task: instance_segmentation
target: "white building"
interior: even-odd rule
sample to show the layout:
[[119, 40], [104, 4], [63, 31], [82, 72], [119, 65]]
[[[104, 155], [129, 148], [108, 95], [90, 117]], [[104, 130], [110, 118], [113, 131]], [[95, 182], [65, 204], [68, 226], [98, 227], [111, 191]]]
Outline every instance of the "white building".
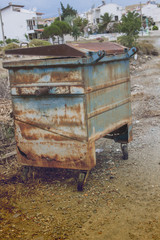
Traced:
[[[10, 3], [9, 4], [9, 5], [1, 9], [1, 11], [3, 26], [5, 39], [9, 39], [7, 38], [13, 39], [17, 39], [20, 41], [26, 41], [26, 39], [25, 34], [26, 34], [31, 38], [35, 37], [35, 31], [33, 31], [37, 29], [37, 20], [41, 17], [41, 13], [36, 13], [36, 10], [26, 10], [23, 5], [17, 5]], [[3, 40], [2, 33], [1, 24], [0, 27], [0, 40]]]
[[146, 3], [146, 5], [142, 7], [142, 15], [147, 17], [151, 17], [155, 23], [155, 25], [159, 27], [160, 29], [160, 9], [156, 3], [155, 1], [149, 1], [147, 5]]
[[113, 3], [105, 4], [104, 0], [103, 2], [102, 0], [102, 5], [99, 6], [95, 8], [90, 9], [90, 10], [82, 15], [79, 15], [85, 17], [89, 22], [90, 25], [97, 25], [100, 21], [101, 15], [104, 15], [105, 13], [109, 13], [107, 14], [112, 15], [112, 21], [115, 22], [119, 22], [121, 18], [124, 11], [123, 7], [122, 7], [118, 5]]

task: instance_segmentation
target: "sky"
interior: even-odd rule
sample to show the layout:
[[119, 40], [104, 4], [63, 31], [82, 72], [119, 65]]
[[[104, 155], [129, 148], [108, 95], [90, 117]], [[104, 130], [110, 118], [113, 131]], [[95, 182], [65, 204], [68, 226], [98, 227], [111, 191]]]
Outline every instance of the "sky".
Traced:
[[[101, 0], [12, 0], [0, 0], [0, 8], [2, 8], [8, 5], [9, 2], [12, 2], [12, 4], [17, 4], [26, 6], [23, 8], [28, 9], [36, 9], [37, 12], [40, 12], [44, 14], [43, 17], [54, 17], [58, 16], [58, 8], [60, 8], [60, 3], [61, 1], [66, 8], [67, 3], [68, 4], [78, 11], [78, 13], [82, 13], [89, 10], [94, 4], [95, 7], [101, 4]], [[124, 6], [135, 4], [141, 3], [146, 3], [147, 0], [107, 0], [104, 2], [109, 3], [115, 3], [119, 5]], [[160, 0], [156, 0], [158, 1], [156, 2], [160, 4]]]

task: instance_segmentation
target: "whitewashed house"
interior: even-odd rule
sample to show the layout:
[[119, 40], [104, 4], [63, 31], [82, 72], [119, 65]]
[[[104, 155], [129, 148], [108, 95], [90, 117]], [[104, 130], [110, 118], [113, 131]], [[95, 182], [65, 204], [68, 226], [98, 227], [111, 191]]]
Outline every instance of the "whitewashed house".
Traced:
[[156, 2], [154, 1], [148, 1], [148, 5], [147, 3], [146, 5], [142, 7], [142, 15], [147, 17], [151, 17], [155, 23], [156, 27], [157, 25], [160, 30], [160, 8]]
[[84, 16], [89, 22], [89, 24], [93, 26], [99, 24], [101, 20], [101, 15], [104, 15], [105, 13], [109, 13], [107, 14], [112, 15], [112, 21], [115, 22], [119, 22], [121, 18], [124, 11], [123, 7], [120, 6], [116, 4], [112, 3], [105, 4], [105, 1], [102, 1], [102, 4], [99, 6], [95, 8], [90, 9], [89, 11], [83, 14], [83, 18]]
[[[9, 4], [9, 5], [1, 9], [1, 11], [3, 26], [5, 39], [11, 38], [12, 39], [17, 39], [20, 41], [24, 41], [26, 40], [25, 33], [31, 39], [34, 37], [36, 37], [36, 33], [35, 31], [37, 28], [37, 22], [41, 17], [41, 13], [37, 13], [35, 9], [31, 11], [32, 10], [26, 10], [23, 5], [17, 5], [10, 3]], [[3, 40], [2, 32], [2, 28], [0, 24], [0, 40]]]

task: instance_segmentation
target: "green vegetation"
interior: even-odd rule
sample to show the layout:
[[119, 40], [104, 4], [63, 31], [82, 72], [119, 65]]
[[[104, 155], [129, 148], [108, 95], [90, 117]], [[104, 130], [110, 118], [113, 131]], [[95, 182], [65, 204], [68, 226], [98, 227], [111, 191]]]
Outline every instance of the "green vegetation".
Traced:
[[5, 51], [6, 50], [10, 50], [19, 48], [19, 45], [15, 43], [10, 43], [6, 45], [3, 49]]
[[81, 32], [78, 26], [77, 25], [73, 25], [72, 29], [72, 33], [71, 33], [74, 38], [74, 39], [76, 42], [78, 38], [81, 34]]
[[60, 3], [61, 5], [62, 15], [61, 13], [61, 18], [63, 21], [66, 17], [70, 16], [74, 16], [74, 18], [77, 14], [77, 10], [73, 9], [68, 3], [66, 9], [61, 1]]
[[127, 15], [123, 15], [121, 21], [121, 22], [118, 27], [120, 32], [124, 33], [125, 35], [118, 38], [118, 42], [127, 47], [133, 47], [131, 46], [136, 45], [136, 41], [138, 38], [138, 34], [140, 30], [141, 26], [141, 20], [139, 14], [134, 12], [128, 12]]
[[84, 29], [88, 24], [88, 20], [87, 19], [83, 19], [80, 17], [76, 17], [78, 18], [75, 18], [73, 22], [73, 26], [77, 26], [79, 28], [80, 32], [84, 33]]
[[6, 42], [5, 40], [6, 44], [15, 43], [19, 43], [19, 40], [15, 39], [12, 39], [8, 38], [7, 40], [6, 38]]
[[64, 21], [63, 21], [55, 20], [57, 21], [53, 21], [55, 22], [51, 24], [51, 25], [44, 28], [43, 36], [47, 38], [51, 37], [53, 40], [53, 41], [55, 40], [55, 36], [63, 37], [62, 38], [62, 39], [64, 38], [64, 34], [67, 34], [71, 32], [71, 28], [69, 24]]
[[108, 25], [112, 20], [112, 15], [110, 15], [106, 12], [103, 16], [102, 14], [100, 18], [101, 20], [101, 22], [98, 27], [98, 32], [101, 33], [106, 32], [107, 27]]
[[152, 30], [158, 30], [158, 28], [155, 24], [155, 26], [153, 26]]
[[34, 47], [47, 46], [51, 45], [51, 43], [47, 41], [38, 39], [34, 39], [30, 41], [29, 46], [30, 47]]
[[87, 19], [83, 19], [80, 17], [78, 17], [73, 20], [73, 24], [71, 33], [75, 40], [77, 41], [77, 38], [82, 34], [84, 34], [84, 30], [85, 28], [88, 24], [88, 20]]

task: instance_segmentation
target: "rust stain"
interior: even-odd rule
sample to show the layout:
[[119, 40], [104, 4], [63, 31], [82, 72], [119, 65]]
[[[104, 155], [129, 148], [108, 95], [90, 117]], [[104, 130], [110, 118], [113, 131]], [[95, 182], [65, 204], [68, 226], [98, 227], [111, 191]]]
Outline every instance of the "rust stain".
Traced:
[[31, 125], [20, 122], [17, 122], [17, 124], [20, 128], [21, 133], [22, 137], [26, 140], [39, 140], [41, 138], [45, 140], [43, 141], [47, 140], [62, 141], [66, 141], [69, 139], [67, 138], [66, 138], [57, 134], [58, 135], [51, 133], [49, 133], [44, 131], [43, 134], [38, 130], [40, 129]]
[[[75, 127], [82, 126], [82, 128], [84, 127], [84, 123], [82, 121], [82, 112], [83, 110], [80, 104], [78, 104], [74, 106], [70, 106], [68, 107], [65, 103], [65, 106], [64, 115], [59, 115], [59, 110], [58, 108], [56, 112], [55, 110], [53, 115], [49, 117], [50, 121], [52, 118], [52, 120], [49, 127], [54, 126], [52, 125], [59, 126], [68, 127], [70, 126]], [[16, 108], [16, 105], [14, 111], [15, 118], [20, 120], [27, 121], [27, 122], [31, 120], [31, 122], [36, 122], [36, 125], [39, 126], [44, 126], [48, 125], [45, 118], [45, 122], [43, 122], [43, 114], [42, 112], [31, 109], [24, 110], [22, 107], [22, 110]], [[38, 123], [38, 120], [40, 116], [41, 119]], [[33, 117], [31, 119], [29, 116], [29, 115]], [[46, 111], [46, 115], [47, 117], [47, 113]]]
[[[63, 151], [65, 148], [65, 154], [64, 156], [60, 155], [62, 150], [59, 145], [59, 155], [58, 153], [54, 153], [54, 148], [57, 146], [52, 145], [52, 150], [53, 148], [52, 154], [39, 154], [36, 149], [36, 144], [34, 147], [30, 145], [26, 147], [22, 142], [17, 144], [17, 148], [18, 160], [21, 164], [25, 165], [34, 166], [45, 167], [66, 168], [74, 169], [89, 170], [95, 166], [96, 165], [95, 150], [93, 144], [89, 145], [88, 143], [84, 144], [77, 144], [76, 145], [74, 141], [67, 146], [67, 145], [63, 147]], [[68, 151], [68, 147], [72, 148], [72, 151]]]
[[47, 77], [47, 82], [53, 83], [56, 82], [81, 82], [82, 80], [81, 72], [80, 70], [76, 70], [67, 72], [54, 72], [54, 68], [52, 72], [47, 72], [47, 71], [43, 73], [31, 73], [29, 68], [27, 73], [21, 73], [16, 70], [14, 70], [14, 74], [10, 74], [10, 79], [11, 85], [20, 84], [42, 83], [44, 82], [45, 84], [45, 77]]
[[82, 81], [81, 72], [79, 71], [72, 71], [68, 72], [52, 72], [51, 75], [51, 80], [49, 81], [54, 82], [60, 81], [63, 82], [73, 82]]

